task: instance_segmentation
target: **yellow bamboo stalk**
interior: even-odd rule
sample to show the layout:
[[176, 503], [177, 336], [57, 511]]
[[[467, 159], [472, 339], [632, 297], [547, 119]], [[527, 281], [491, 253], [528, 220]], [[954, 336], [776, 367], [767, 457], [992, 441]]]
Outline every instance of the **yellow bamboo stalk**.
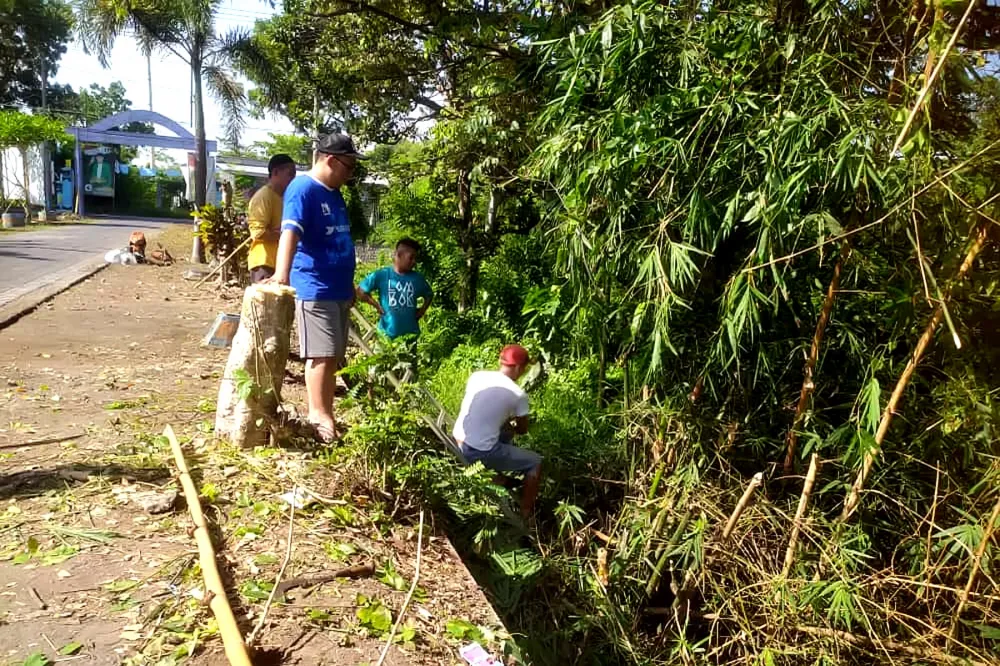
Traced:
[[786, 552], [782, 573], [782, 577], [787, 577], [793, 564], [801, 530], [808, 504], [816, 478], [819, 466], [818, 454], [813, 453], [805, 480], [802, 492], [793, 524], [788, 546]]
[[[864, 456], [862, 467], [859, 471], [846, 499], [842, 513], [838, 519], [842, 522], [846, 522], [857, 508], [862, 490], [876, 458], [879, 453], [899, 404], [911, 378], [924, 353], [930, 344], [944, 314], [944, 303], [950, 297], [951, 288], [949, 287], [934, 312], [915, 348], [912, 357], [900, 376], [881, 418], [874, 440], [874, 445]], [[962, 264], [956, 274], [953, 284], [960, 282], [969, 271], [976, 257], [986, 243], [986, 226], [980, 226]]]
[[793, 420], [786, 438], [786, 454], [783, 467], [784, 475], [790, 475], [793, 471], [798, 439], [798, 428], [804, 416], [809, 399], [815, 387], [814, 374], [822, 341], [833, 307], [840, 281], [843, 266], [850, 253], [850, 242], [846, 240], [842, 243], [839, 257], [834, 270], [822, 307], [804, 369], [804, 376], [799, 398]]
[[729, 539], [739, 519], [751, 501], [755, 490], [762, 485], [763, 479], [763, 474], [759, 471], [751, 479], [733, 512], [732, 513], [724, 529], [720, 540], [724, 543]]
[[199, 559], [210, 607], [218, 623], [224, 647], [225, 654], [231, 666], [253, 666], [230, 605], [216, 565], [216, 556], [198, 497], [198, 493], [192, 480], [180, 445], [171, 426], [167, 425], [163, 434], [169, 441], [179, 472], [179, 477], [190, 513], [195, 526], [194, 535], [199, 551]]

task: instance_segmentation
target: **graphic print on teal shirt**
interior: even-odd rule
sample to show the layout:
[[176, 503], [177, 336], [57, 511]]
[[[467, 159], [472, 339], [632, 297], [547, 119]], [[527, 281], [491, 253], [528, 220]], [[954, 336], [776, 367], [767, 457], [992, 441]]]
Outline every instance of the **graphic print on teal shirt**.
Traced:
[[298, 299], [306, 301], [323, 300], [347, 301], [354, 297], [355, 248], [350, 233], [350, 227], [345, 203], [339, 191], [329, 188], [307, 174], [295, 178], [285, 190], [281, 231], [290, 229], [299, 234], [299, 241], [290, 274], [290, 284], [296, 290]]
[[378, 329], [391, 339], [420, 332], [417, 316], [418, 298], [430, 298], [432, 291], [425, 278], [418, 272], [399, 274], [391, 267], [384, 267], [368, 275], [360, 285], [361, 290], [369, 294], [378, 292], [379, 302], [385, 314], [379, 320]]

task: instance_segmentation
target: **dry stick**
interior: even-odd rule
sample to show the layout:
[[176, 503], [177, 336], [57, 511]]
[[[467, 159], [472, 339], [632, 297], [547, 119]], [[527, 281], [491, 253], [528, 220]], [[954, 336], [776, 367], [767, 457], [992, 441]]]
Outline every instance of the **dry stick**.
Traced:
[[964, 14], [957, 25], [943, 51], [939, 56], [937, 64], [921, 90], [893, 146], [890, 154], [895, 154], [906, 137], [917, 115], [925, 102], [936, 79], [946, 63], [948, 54], [954, 46], [977, 1], [978, 0], [970, 0]]
[[418, 583], [420, 572], [424, 517], [424, 512], [422, 509], [419, 516], [418, 547], [416, 555], [415, 570], [414, 577], [403, 604], [386, 642], [382, 650], [379, 658], [375, 666], [382, 666], [385, 660], [396, 633], [404, 617]]
[[285, 571], [290, 561], [292, 553], [292, 543], [295, 505], [294, 499], [297, 495], [297, 487], [293, 487], [292, 494], [293, 501], [289, 501], [289, 523], [285, 556], [261, 615], [256, 625], [247, 638], [246, 643], [248, 650], [252, 650], [258, 636], [263, 627], [274, 599], [276, 596]]
[[199, 560], [206, 588], [206, 595], [210, 597], [209, 605], [215, 616], [223, 642], [225, 654], [231, 666], [253, 666], [231, 608], [217, 568], [215, 553], [199, 500], [197, 491], [192, 480], [180, 445], [171, 426], [167, 425], [163, 434], [169, 441], [179, 472], [179, 477], [195, 528], [194, 533], [199, 553]]
[[276, 586], [279, 593], [283, 594], [289, 590], [302, 587], [310, 587], [332, 581], [338, 578], [348, 578], [355, 579], [373, 576], [376, 568], [373, 563], [368, 563], [361, 565], [354, 565], [331, 573], [306, 576], [296, 578], [285, 581]]
[[790, 475], [793, 470], [798, 438], [798, 428], [804, 415], [809, 398], [815, 387], [813, 376], [825, 330], [831, 314], [840, 280], [843, 266], [850, 253], [850, 242], [846, 240], [841, 243], [841, 251], [833, 273], [816, 327], [809, 354], [805, 364], [803, 381], [797, 406], [786, 440], [786, 454], [783, 467], [784, 475]]
[[8, 444], [0, 445], [0, 449], [8, 449], [43, 445], [64, 442], [79, 439], [87, 435], [84, 433], [80, 433], [61, 437], [53, 437], [29, 441], [18, 444]]
[[[886, 436], [894, 415], [905, 390], [915, 370], [932, 339], [943, 317], [944, 307], [943, 299], [935, 310], [915, 348], [912, 357], [897, 381], [895, 388], [883, 413], [874, 440], [874, 446], [865, 454], [862, 467], [859, 471], [846, 499], [839, 521], [846, 522], [857, 508], [861, 492]], [[952, 286], [962, 280], [970, 269], [976, 257], [986, 242], [986, 226], [979, 226], [972, 244], [953, 281]], [[950, 296], [951, 285], [942, 296], [945, 300]]]
[[984, 531], [983, 536], [972, 558], [972, 568], [965, 586], [960, 596], [958, 608], [954, 614], [949, 634], [949, 643], [954, 639], [961, 615], [964, 611], [973, 586], [978, 576], [982, 559], [986, 549], [992, 538], [1000, 513], [1000, 492]]
[[253, 240], [252, 236], [246, 239], [235, 249], [218, 265], [208, 274], [193, 286], [196, 288], [200, 286], [218, 272], [241, 250]]
[[786, 552], [782, 573], [782, 577], [787, 577], [792, 567], [806, 510], [816, 478], [819, 466], [819, 459], [817, 454], [813, 453], [805, 480], [802, 492], [794, 520], [791, 534]]

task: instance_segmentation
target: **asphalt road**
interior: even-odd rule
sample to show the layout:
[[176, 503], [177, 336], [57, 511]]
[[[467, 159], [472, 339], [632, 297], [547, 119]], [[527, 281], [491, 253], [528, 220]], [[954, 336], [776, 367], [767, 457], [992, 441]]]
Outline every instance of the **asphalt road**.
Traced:
[[108, 250], [127, 246], [130, 233], [136, 229], [148, 233], [178, 222], [163, 220], [140, 220], [101, 219], [87, 223], [34, 231], [0, 233], [0, 308], [7, 304], [32, 292], [60, 282], [69, 282], [80, 279], [90, 270], [102, 263], [104, 255]]

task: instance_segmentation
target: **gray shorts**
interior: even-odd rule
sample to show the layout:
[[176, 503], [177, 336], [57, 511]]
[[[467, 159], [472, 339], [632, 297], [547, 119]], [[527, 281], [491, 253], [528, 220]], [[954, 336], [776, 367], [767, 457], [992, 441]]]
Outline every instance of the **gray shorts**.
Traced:
[[337, 360], [338, 365], [343, 368], [348, 334], [350, 301], [310, 301], [296, 300], [296, 321], [299, 334], [300, 356], [303, 360], [333, 358]]
[[500, 440], [492, 449], [485, 451], [468, 447], [464, 443], [459, 446], [468, 463], [480, 462], [488, 469], [499, 472], [529, 473], [541, 464], [542, 458], [539, 454], [533, 451], [515, 446], [508, 441]]

